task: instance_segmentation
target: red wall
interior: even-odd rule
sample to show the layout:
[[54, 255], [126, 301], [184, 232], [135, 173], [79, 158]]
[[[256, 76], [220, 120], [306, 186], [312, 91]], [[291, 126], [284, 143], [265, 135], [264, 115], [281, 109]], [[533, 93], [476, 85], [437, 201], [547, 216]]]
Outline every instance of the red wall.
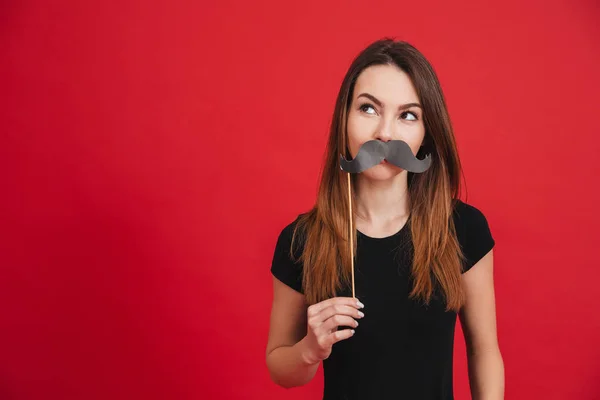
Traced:
[[[485, 211], [496, 239], [496, 271], [499, 336], [506, 367], [507, 399], [600, 399], [600, 315], [597, 302], [600, 259], [598, 251], [600, 130], [598, 121], [600, 9], [596, 1], [507, 1], [461, 7], [442, 0], [423, 2], [173, 2], [3, 1], [1, 17], [0, 208], [0, 399], [320, 399], [322, 375], [305, 387], [287, 392], [270, 382], [264, 360], [271, 298], [270, 261], [280, 229], [312, 204], [336, 93], [351, 59], [371, 41], [389, 34], [412, 42], [431, 60], [441, 79], [455, 126], [468, 185], [468, 201]], [[456, 349], [456, 399], [467, 398], [468, 388], [463, 342], [458, 331]]]

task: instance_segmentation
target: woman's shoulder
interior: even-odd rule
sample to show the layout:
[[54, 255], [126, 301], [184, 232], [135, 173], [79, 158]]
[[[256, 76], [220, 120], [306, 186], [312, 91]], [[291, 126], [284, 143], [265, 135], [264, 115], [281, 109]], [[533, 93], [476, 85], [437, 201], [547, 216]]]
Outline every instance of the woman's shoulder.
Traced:
[[295, 234], [299, 240], [302, 235], [301, 229], [298, 229], [302, 218], [308, 213], [301, 213], [296, 215], [294, 219], [286, 221], [282, 228], [280, 228], [278, 242], [282, 242], [284, 244], [290, 245]]
[[465, 271], [471, 267], [493, 248], [495, 244], [495, 240], [493, 236], [486, 216], [482, 210], [478, 207], [458, 199], [454, 202], [453, 217], [457, 238], [467, 260], [465, 267]]
[[301, 256], [303, 249], [303, 236], [300, 229], [296, 229], [301, 219], [304, 214], [298, 214], [293, 220], [287, 221], [281, 229], [274, 249], [271, 267], [272, 274], [281, 281], [297, 291], [303, 294], [302, 281], [302, 268]]
[[471, 204], [459, 199], [454, 200], [453, 217], [456, 227], [462, 227], [466, 229], [480, 229], [488, 226], [487, 218], [481, 209]]

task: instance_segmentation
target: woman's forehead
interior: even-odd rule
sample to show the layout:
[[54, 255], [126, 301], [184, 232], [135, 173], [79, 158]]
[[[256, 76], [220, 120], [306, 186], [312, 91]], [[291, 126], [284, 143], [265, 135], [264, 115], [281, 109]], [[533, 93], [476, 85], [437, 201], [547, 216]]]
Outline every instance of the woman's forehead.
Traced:
[[368, 93], [375, 97], [385, 105], [391, 106], [415, 102], [418, 102], [418, 97], [410, 77], [403, 71], [397, 67], [388, 65], [379, 65], [369, 67], [362, 71], [356, 82], [354, 90], [354, 98], [356, 98], [362, 93]]

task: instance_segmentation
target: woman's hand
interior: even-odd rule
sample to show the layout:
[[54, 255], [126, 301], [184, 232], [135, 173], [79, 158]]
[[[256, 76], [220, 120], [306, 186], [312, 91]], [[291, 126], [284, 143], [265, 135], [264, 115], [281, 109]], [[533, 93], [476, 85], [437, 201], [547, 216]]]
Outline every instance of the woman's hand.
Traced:
[[303, 358], [307, 364], [315, 364], [329, 357], [331, 353], [333, 344], [351, 337], [354, 333], [354, 329], [344, 329], [338, 330], [338, 326], [353, 327], [357, 327], [358, 323], [355, 319], [361, 319], [364, 315], [359, 309], [365, 306], [355, 298], [349, 297], [335, 297], [310, 306], [307, 311], [307, 336], [303, 339], [304, 345]]

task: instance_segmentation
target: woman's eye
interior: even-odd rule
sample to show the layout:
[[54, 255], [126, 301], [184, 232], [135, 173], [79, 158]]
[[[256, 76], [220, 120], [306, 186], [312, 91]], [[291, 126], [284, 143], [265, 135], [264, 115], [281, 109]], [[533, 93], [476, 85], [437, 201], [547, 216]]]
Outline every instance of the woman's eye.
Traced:
[[360, 109], [362, 112], [366, 112], [368, 114], [373, 114], [368, 112], [365, 110], [372, 109], [374, 111], [375, 111], [373, 106], [370, 104], [366, 103], [366, 104], [361, 105]]
[[401, 116], [402, 118], [410, 121], [414, 121], [418, 120], [418, 118], [416, 114], [412, 112], [406, 111], [401, 114]]

